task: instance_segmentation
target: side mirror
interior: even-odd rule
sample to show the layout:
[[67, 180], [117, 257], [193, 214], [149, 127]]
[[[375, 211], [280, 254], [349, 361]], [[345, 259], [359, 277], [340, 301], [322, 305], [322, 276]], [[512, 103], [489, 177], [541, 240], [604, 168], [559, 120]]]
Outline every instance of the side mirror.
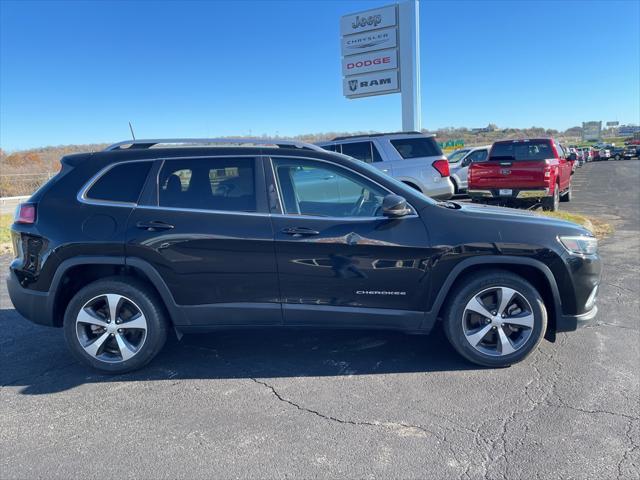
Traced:
[[572, 161], [576, 161], [577, 159], [577, 155], [574, 153], [570, 153], [568, 157], [568, 160]]
[[391, 218], [397, 218], [405, 216], [411, 213], [411, 209], [407, 205], [406, 199], [401, 196], [393, 194], [389, 194], [384, 197], [382, 205], [382, 212], [384, 216]]
[[467, 157], [462, 162], [462, 167], [466, 167], [470, 165], [472, 163], [471, 158]]

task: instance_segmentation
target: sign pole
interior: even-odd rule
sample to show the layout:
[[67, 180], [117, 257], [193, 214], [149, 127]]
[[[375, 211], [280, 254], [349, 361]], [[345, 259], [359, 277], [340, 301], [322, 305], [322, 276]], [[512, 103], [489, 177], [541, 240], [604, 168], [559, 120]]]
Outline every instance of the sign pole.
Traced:
[[419, 7], [418, 0], [408, 0], [398, 4], [399, 14], [400, 73], [402, 112], [402, 131], [421, 131], [422, 126], [421, 107], [419, 33]]

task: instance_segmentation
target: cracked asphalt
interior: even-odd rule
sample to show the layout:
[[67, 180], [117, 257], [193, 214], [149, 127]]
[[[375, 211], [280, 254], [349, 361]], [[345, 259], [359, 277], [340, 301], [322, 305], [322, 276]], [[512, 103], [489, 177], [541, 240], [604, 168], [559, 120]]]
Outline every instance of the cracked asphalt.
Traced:
[[[61, 331], [32, 325], [14, 312], [3, 284], [0, 288], [0, 479], [66, 478], [334, 478], [429, 478], [494, 479], [570, 478], [589, 479], [640, 478], [640, 161], [610, 162], [586, 164], [575, 176], [574, 201], [561, 207], [609, 221], [616, 231], [601, 244], [604, 269], [597, 322], [591, 327], [559, 336], [555, 345], [545, 341], [526, 361], [509, 369], [482, 369], [461, 360], [448, 345], [440, 330], [428, 337], [383, 332], [317, 331], [241, 331], [185, 337], [182, 342], [170, 344], [148, 368], [130, 375], [101, 376], [74, 362], [67, 352]], [[9, 257], [0, 258], [1, 269], [6, 270]]]

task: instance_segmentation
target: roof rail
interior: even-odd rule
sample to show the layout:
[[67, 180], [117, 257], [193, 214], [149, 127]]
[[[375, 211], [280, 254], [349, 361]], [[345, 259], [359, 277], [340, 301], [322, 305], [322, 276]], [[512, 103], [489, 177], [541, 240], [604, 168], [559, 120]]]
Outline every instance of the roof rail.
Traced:
[[289, 147], [326, 152], [322, 148], [312, 144], [295, 140], [260, 138], [247, 138], [239, 137], [237, 138], [184, 138], [162, 139], [143, 139], [122, 141], [111, 145], [105, 148], [104, 151], [111, 151], [133, 149], [148, 149], [158, 145], [181, 146], [196, 146], [203, 145], [207, 146], [222, 145], [251, 146], [276, 146], [280, 148]]
[[336, 141], [356, 138], [375, 137], [390, 135], [411, 134], [422, 134], [422, 132], [414, 131], [400, 131], [398, 132], [375, 133], [371, 134], [362, 134], [342, 136], [333, 138], [331, 141]]

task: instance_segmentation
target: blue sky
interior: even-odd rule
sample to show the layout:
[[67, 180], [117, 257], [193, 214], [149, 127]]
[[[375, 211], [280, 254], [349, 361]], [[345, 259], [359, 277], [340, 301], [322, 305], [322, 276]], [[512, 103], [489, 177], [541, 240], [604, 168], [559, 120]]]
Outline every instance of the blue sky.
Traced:
[[[87, 2], [16, 2], [0, 0], [0, 146], [6, 150], [48, 145], [110, 141], [129, 138], [127, 122], [132, 121], [138, 137], [253, 135], [291, 135], [314, 132], [400, 129], [400, 98], [398, 94], [355, 100], [342, 98], [340, 62], [339, 16], [392, 2], [375, 0], [347, 1]], [[623, 123], [640, 123], [640, 1], [460, 1], [421, 1], [421, 62], [423, 127], [431, 129], [448, 126], [480, 127], [492, 122], [502, 127], [542, 126], [561, 130], [588, 120], [617, 120]]]

